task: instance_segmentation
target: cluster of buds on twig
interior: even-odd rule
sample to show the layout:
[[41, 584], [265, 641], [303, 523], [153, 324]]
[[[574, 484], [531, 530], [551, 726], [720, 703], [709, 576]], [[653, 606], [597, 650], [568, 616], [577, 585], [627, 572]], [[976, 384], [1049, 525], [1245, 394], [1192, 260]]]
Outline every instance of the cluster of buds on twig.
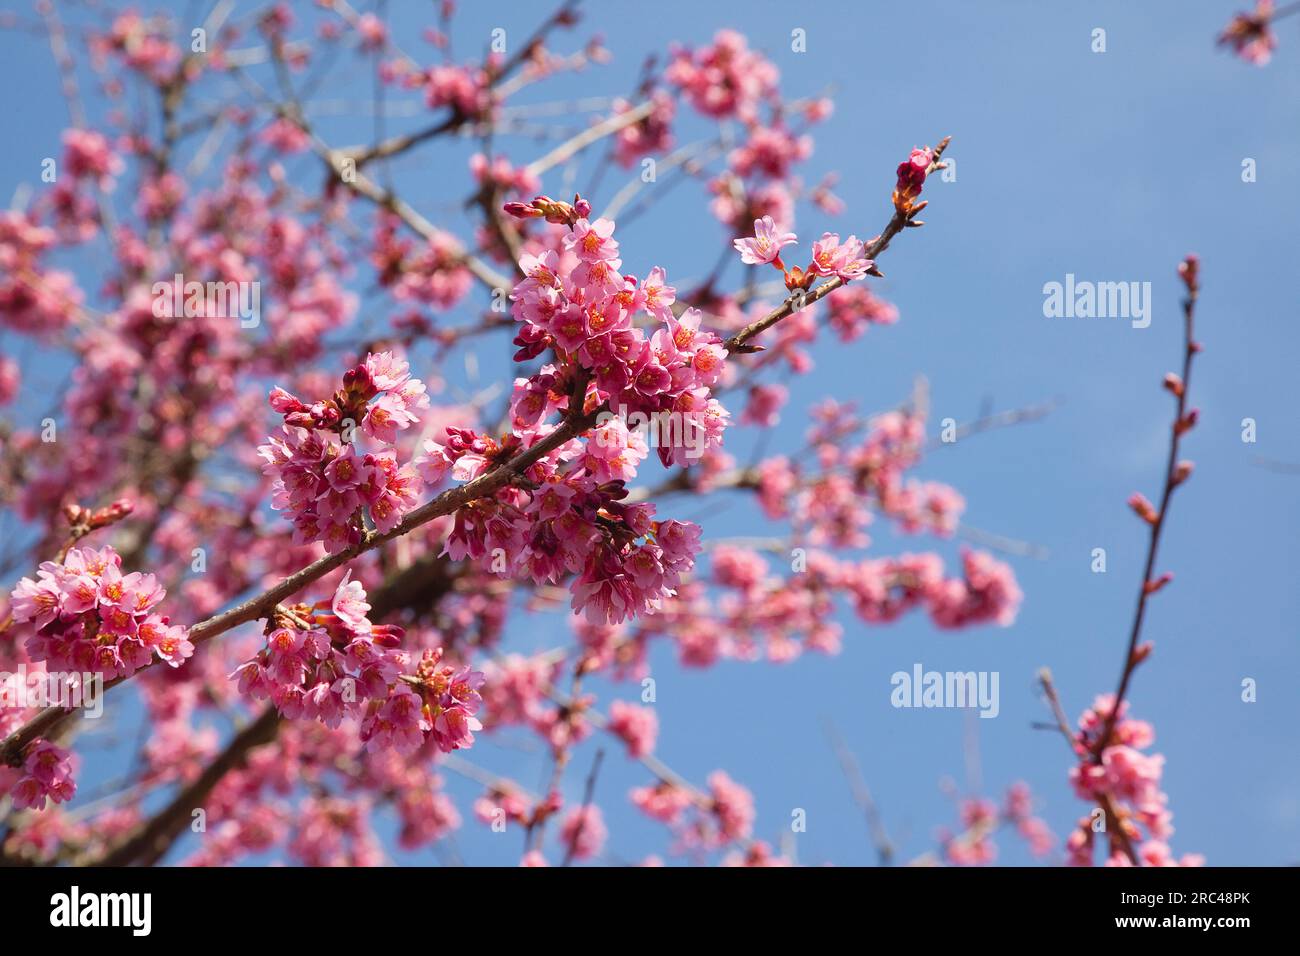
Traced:
[[892, 198], [896, 213], [907, 218], [909, 226], [919, 226], [923, 224], [912, 219], [929, 203], [925, 201], [913, 203], [922, 191], [927, 175], [947, 167], [940, 159], [950, 141], [950, 137], [945, 137], [936, 148], [925, 147], [913, 149], [908, 159], [899, 165], [897, 172], [897, 183]]
[[286, 424], [297, 427], [338, 431], [345, 420], [360, 421], [369, 402], [379, 391], [366, 364], [362, 363], [343, 374], [343, 387], [335, 392], [331, 399], [308, 404], [278, 389], [272, 394], [272, 406], [284, 415]]
[[98, 509], [88, 509], [76, 503], [69, 503], [63, 506], [63, 514], [69, 525], [69, 535], [66, 543], [59, 552], [58, 560], [62, 561], [73, 544], [91, 532], [118, 522], [132, 513], [135, 505], [128, 499], [123, 498], [115, 501], [106, 507]]
[[94, 510], [83, 507], [75, 503], [70, 503], [64, 506], [63, 513], [74, 534], [78, 537], [121, 520], [133, 512], [134, 506], [130, 500], [123, 498], [115, 501], [107, 507]]
[[528, 203], [513, 201], [505, 203], [503, 208], [506, 213], [519, 219], [544, 218], [546, 222], [572, 227], [580, 220], [588, 217], [591, 213], [591, 204], [576, 193], [572, 203], [552, 199], [546, 196], [538, 196]]

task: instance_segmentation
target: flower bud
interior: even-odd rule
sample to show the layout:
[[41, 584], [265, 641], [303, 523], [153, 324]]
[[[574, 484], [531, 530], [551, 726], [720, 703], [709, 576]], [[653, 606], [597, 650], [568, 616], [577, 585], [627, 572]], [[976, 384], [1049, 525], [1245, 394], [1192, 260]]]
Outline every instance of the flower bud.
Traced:
[[1128, 504], [1137, 515], [1149, 524], [1155, 524], [1158, 519], [1158, 515], [1153, 505], [1145, 496], [1136, 491], [1128, 500]]

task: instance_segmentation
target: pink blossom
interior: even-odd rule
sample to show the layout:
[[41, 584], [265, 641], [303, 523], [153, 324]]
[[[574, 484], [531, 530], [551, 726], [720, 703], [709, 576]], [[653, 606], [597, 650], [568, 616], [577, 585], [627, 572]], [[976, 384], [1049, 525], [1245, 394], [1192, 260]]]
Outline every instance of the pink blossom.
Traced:
[[622, 701], [614, 701], [610, 707], [610, 731], [623, 740], [627, 746], [629, 756], [639, 758], [652, 752], [658, 729], [658, 720], [653, 708], [636, 706]]
[[754, 221], [754, 237], [734, 239], [733, 245], [741, 254], [742, 262], [752, 265], [774, 263], [780, 266], [780, 249], [797, 241], [796, 234], [778, 230], [771, 216], [764, 216]]
[[575, 859], [588, 859], [599, 854], [607, 837], [607, 832], [600, 809], [593, 804], [573, 810], [563, 821], [560, 832], [560, 838], [566, 850], [571, 850]]

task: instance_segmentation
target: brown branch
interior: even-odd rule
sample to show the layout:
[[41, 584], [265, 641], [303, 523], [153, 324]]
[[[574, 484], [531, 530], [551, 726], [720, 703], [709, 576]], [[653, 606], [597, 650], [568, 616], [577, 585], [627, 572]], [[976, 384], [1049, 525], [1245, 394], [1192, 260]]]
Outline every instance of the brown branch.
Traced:
[[576, 853], [578, 844], [584, 831], [587, 819], [587, 812], [591, 805], [596, 781], [604, 756], [604, 748], [597, 750], [592, 767], [586, 780], [584, 795], [577, 826], [567, 848], [561, 866], [566, 867], [570, 865]]
[[[253, 724], [236, 735], [195, 781], [180, 792], [168, 805], [102, 857], [84, 865], [152, 865], [162, 858], [183, 832], [187, 816], [200, 807], [228, 772], [243, 765], [247, 752], [274, 739], [282, 719], [274, 706], [266, 708]], [[370, 595], [370, 618], [376, 622], [401, 609], [412, 609], [418, 614], [428, 611], [452, 589], [456, 576], [448, 559], [429, 554], [392, 576]]]
[[[354, 558], [441, 516], [450, 514], [471, 501], [490, 496], [520, 478], [526, 470], [543, 457], [593, 426], [601, 408], [585, 415], [567, 419], [539, 442], [469, 483], [447, 490], [409, 513], [404, 520], [387, 533], [371, 531], [355, 546], [321, 558], [291, 575], [263, 593], [194, 625], [189, 632], [189, 638], [196, 646], [237, 626], [266, 616], [276, 605]], [[0, 743], [0, 764], [18, 765], [27, 746], [37, 738], [47, 736], [74, 711], [50, 706]], [[105, 684], [106, 691], [131, 678], [119, 677]], [[137, 673], [156, 665], [156, 661], [134, 672]]]
[[[1135, 866], [1140, 866], [1141, 862], [1133, 845], [1132, 840], [1109, 793], [1100, 793], [1098, 797], [1098, 803], [1106, 817], [1107, 835], [1113, 849], [1117, 846]], [[1049, 669], [1045, 667], [1039, 670], [1038, 678], [1053, 714], [1057, 727], [1070, 747], [1075, 758], [1081, 756], [1082, 742], [1072, 728], [1063, 708]]]
[[1187, 398], [1190, 388], [1190, 377], [1193, 357], [1200, 348], [1194, 338], [1194, 314], [1199, 288], [1194, 271], [1188, 285], [1188, 294], [1183, 303], [1184, 327], [1184, 348], [1181, 385], [1176, 392], [1176, 412], [1171, 429], [1163, 490], [1154, 522], [1150, 525], [1148, 549], [1134, 617], [1126, 650], [1119, 683], [1113, 705], [1093, 748], [1093, 758], [1098, 762], [1111, 737], [1134, 672], [1143, 658], [1136, 653], [1149, 598], [1154, 592], [1151, 585], [1160, 541], [1173, 492], [1181, 480], [1178, 473], [1179, 449], [1185, 426]]
[[616, 114], [599, 123], [592, 126], [551, 150], [548, 154], [529, 164], [526, 168], [527, 173], [538, 176], [568, 159], [591, 144], [628, 126], [640, 121], [650, 114], [654, 107], [653, 101], [647, 101], [624, 113]]
[[879, 865], [888, 866], [892, 862], [895, 850], [886, 830], [878, 808], [863, 776], [857, 759], [829, 718], [825, 723], [825, 731], [838, 760], [855, 802], [864, 815], [877, 855]]
[[132, 834], [98, 860], [89, 861], [92, 865], [109, 866], [123, 866], [132, 864], [151, 865], [156, 863], [184, 830], [194, 810], [200, 808], [216, 786], [229, 771], [244, 764], [251, 750], [273, 741], [282, 719], [274, 706], [268, 706], [258, 718], [238, 733], [223, 752], [209, 764], [198, 778], [179, 792], [168, 805]]
[[[729, 353], [755, 351], [746, 344], [752, 339], [785, 318], [813, 304], [849, 282], [838, 275], [812, 290], [798, 290], [788, 297], [784, 303], [762, 318], [745, 327], [726, 341], [725, 346]], [[887, 249], [892, 239], [910, 225], [918, 227], [921, 223], [911, 218], [919, 209], [907, 213], [896, 207], [894, 214], [882, 233], [866, 247], [863, 254], [868, 259], [876, 259]], [[931, 170], [935, 169], [952, 137], [945, 137], [934, 150]]]

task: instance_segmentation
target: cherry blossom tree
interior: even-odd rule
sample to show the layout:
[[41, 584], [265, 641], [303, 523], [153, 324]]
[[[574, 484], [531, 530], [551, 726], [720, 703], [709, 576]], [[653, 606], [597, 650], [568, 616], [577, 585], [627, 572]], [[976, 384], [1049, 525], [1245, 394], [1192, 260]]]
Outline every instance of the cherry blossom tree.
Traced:
[[[790, 664], [802, 653], [836, 654], [847, 614], [865, 629], [914, 613], [947, 630], [1010, 624], [1023, 598], [1008, 556], [968, 546], [955, 567], [935, 551], [867, 551], [872, 521], [927, 539], [954, 537], [966, 502], [954, 487], [914, 476], [931, 443], [924, 389], [893, 408], [865, 410], [827, 396], [808, 423], [804, 444], [737, 460], [733, 432], [770, 433], [793, 389], [815, 392], [811, 358], [818, 348], [854, 348], [902, 315], [875, 287], [886, 253], [906, 256], [950, 140], [897, 144], [898, 168], [850, 171], [882, 187], [854, 236], [826, 232], [816, 221], [842, 209], [830, 179], [809, 186], [798, 173], [833, 102], [784, 90], [776, 66], [734, 30], [653, 52], [634, 90], [601, 87], [605, 50], [567, 0], [526, 39], [470, 56], [452, 48], [456, 5], [445, 0], [420, 44], [340, 0], [307, 9], [279, 3], [238, 19], [223, 0], [194, 25], [171, 13], [95, 12], [74, 24], [49, 0], [11, 17], [3, 25], [50, 43], [71, 113], [54, 176], [25, 203], [0, 214], [0, 389], [4, 502], [24, 529], [5, 542], [0, 669], [43, 679], [59, 700], [8, 700], [0, 715], [0, 855], [23, 864], [229, 864], [254, 856], [317, 865], [382, 863], [377, 817], [394, 815], [404, 850], [433, 846], [460, 827], [506, 827], [525, 866], [602, 860], [610, 835], [600, 802], [625, 798], [663, 827], [665, 856], [753, 866], [789, 862], [758, 834], [754, 795], [722, 766], [703, 781], [686, 780], [656, 748], [659, 716], [640, 697], [651, 645], [671, 646], [682, 665], [706, 670], [725, 658]], [[1149, 555], [1118, 688], [1070, 723], [1050, 674], [1043, 695], [1075, 763], [1061, 777], [1089, 812], [1061, 845], [1024, 785], [1008, 781], [1004, 800], [963, 799], [957, 827], [940, 833], [936, 858], [961, 865], [995, 860], [994, 834], [1008, 826], [1047, 862], [1157, 865], [1198, 860], [1173, 854], [1161, 762], [1129, 679], [1150, 654], [1141, 623], [1166, 581], [1156, 552], [1174, 491], [1192, 472], [1179, 451], [1198, 414], [1188, 405], [1198, 262], [1188, 258], [1184, 368], [1164, 382], [1177, 405], [1160, 502], [1130, 502], [1150, 531]], [[634, 222], [668, 183], [697, 190], [704, 203], [685, 229], [711, 232], [719, 255], [691, 282], [671, 277]], [[360, 146], [337, 142], [310, 103], [336, 61], [361, 63], [374, 78], [375, 134]], [[80, 766], [95, 747], [73, 705], [101, 688], [106, 712], [138, 709], [143, 733], [123, 766], [87, 779]], [[552, 773], [539, 792], [476, 765], [474, 747], [511, 727], [545, 747]], [[597, 97], [575, 127], [516, 104], [518, 93], [580, 71]], [[393, 186], [392, 163], [414, 158], [474, 219], [461, 233]], [[782, 533], [767, 542], [713, 537], [698, 504], [734, 496]], [[509, 357], [514, 371], [494, 389], [459, 390], [450, 363], [467, 355]], [[643, 766], [645, 783], [628, 795], [593, 797], [601, 761], [617, 754]], [[545, 615], [565, 617], [571, 640], [547, 653], [518, 653], [511, 638]], [[1268, 58], [1269, 2], [1223, 35], [1248, 60]], [[560, 795], [588, 738], [605, 739], [576, 802]], [[470, 775], [483, 789], [472, 807], [457, 807], [443, 787], [447, 774]], [[602, 156], [598, 175], [572, 184], [559, 174], [578, 156]], [[418, 117], [404, 133], [388, 132], [385, 106], [400, 100]], [[1041, 415], [1032, 408], [966, 426], [978, 430]], [[627, 690], [603, 701], [588, 690], [592, 674]], [[16, 340], [40, 354], [39, 368], [17, 358]], [[68, 263], [92, 261], [93, 281]], [[294, 178], [306, 158], [317, 177]]]

